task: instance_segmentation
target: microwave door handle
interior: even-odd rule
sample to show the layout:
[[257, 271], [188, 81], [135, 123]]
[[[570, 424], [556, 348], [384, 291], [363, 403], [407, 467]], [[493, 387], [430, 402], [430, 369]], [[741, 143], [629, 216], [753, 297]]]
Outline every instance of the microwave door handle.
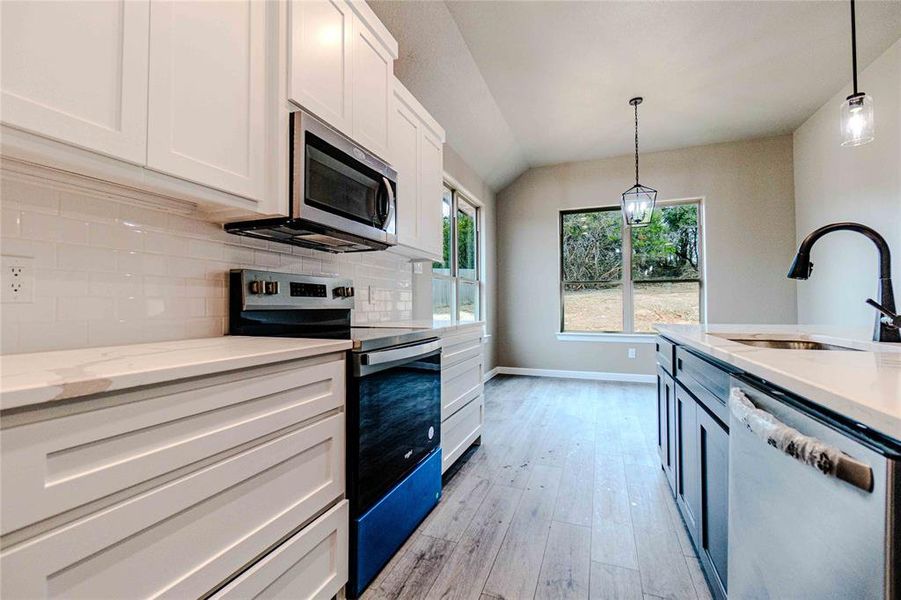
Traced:
[[387, 177], [382, 177], [382, 184], [385, 188], [387, 197], [387, 209], [384, 213], [379, 215], [382, 220], [381, 227], [384, 229], [390, 222], [395, 210], [395, 197], [393, 189]]
[[872, 470], [870, 466], [849, 456], [836, 447], [830, 446], [818, 439], [804, 434], [780, 421], [772, 414], [754, 405], [740, 388], [734, 387], [730, 395], [730, 409], [733, 417], [752, 433], [769, 445], [782, 452], [799, 462], [817, 470], [828, 476], [834, 477], [867, 492], [873, 492], [874, 479]]

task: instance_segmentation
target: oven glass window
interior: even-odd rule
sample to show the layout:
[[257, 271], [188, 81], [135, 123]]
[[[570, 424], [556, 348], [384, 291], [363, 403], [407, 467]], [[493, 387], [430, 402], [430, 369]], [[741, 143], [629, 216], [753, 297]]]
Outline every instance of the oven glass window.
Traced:
[[381, 175], [361, 162], [333, 147], [310, 132], [306, 132], [305, 143], [305, 202], [322, 210], [342, 216], [369, 225], [381, 228], [387, 209], [385, 184]]

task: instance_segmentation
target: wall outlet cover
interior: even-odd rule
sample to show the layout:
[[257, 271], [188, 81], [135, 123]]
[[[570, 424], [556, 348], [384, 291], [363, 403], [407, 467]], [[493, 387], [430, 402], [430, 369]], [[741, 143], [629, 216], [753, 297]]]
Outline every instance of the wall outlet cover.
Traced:
[[33, 258], [14, 256], [1, 256], [0, 261], [1, 265], [0, 270], [0, 283], [2, 283], [2, 293], [0, 299], [3, 303], [32, 303], [34, 299], [34, 279]]
[[629, 348], [628, 351], [628, 358], [631, 359], [635, 359], [636, 357], [636, 348]]

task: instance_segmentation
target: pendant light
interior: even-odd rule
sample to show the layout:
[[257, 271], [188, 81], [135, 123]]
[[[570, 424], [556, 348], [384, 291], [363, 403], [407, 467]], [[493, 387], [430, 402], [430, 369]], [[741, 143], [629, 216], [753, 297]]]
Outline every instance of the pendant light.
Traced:
[[874, 138], [874, 109], [872, 96], [858, 91], [855, 7], [855, 0], [850, 0], [851, 10], [851, 39], [852, 59], [853, 93], [847, 97], [841, 108], [841, 122], [842, 146], [857, 146], [871, 142]]
[[629, 100], [629, 104], [634, 107], [635, 121], [635, 185], [622, 193], [622, 210], [624, 218], [626, 224], [632, 227], [639, 227], [648, 225], [652, 217], [657, 195], [657, 190], [639, 184], [638, 124], [638, 105], [643, 102], [643, 97], [636, 97]]

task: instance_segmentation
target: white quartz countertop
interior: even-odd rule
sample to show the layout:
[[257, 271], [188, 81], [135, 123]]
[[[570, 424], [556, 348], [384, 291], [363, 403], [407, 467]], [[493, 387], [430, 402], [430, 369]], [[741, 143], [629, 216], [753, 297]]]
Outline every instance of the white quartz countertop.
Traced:
[[[657, 330], [670, 340], [688, 346], [792, 392], [808, 400], [845, 416], [897, 440], [901, 440], [901, 344], [871, 342], [871, 331], [800, 325], [659, 325]], [[722, 336], [753, 338], [808, 340], [854, 348], [861, 351], [786, 350], [749, 346]]]
[[351, 346], [350, 340], [329, 340], [286, 338], [225, 336], [220, 337], [81, 349], [0, 356], [0, 410], [163, 382], [348, 350]]

